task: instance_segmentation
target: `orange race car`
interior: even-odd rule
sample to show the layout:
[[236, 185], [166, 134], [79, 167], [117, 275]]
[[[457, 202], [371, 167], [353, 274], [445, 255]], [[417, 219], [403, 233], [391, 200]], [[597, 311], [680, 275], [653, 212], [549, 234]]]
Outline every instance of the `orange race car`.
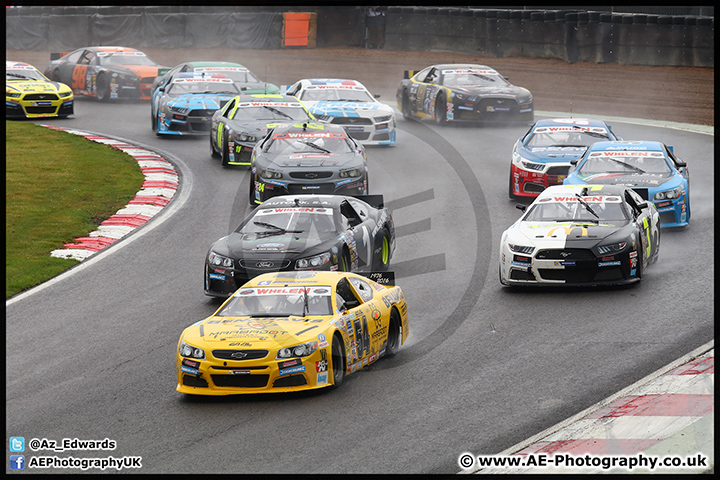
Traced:
[[75, 94], [94, 97], [101, 101], [107, 101], [117, 99], [131, 99], [150, 100], [153, 80], [157, 77], [159, 68], [167, 68], [156, 63], [142, 52], [128, 47], [110, 46], [100, 46], [96, 47], [83, 47], [69, 53], [53, 53], [44, 73], [51, 80], [69, 85]]

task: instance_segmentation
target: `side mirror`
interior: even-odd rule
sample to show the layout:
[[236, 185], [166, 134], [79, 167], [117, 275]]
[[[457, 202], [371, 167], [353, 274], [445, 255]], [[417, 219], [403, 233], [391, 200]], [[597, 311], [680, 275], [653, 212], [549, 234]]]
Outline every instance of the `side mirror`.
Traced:
[[518, 209], [522, 211], [523, 212], [525, 212], [527, 205], [523, 204], [516, 204], [516, 209]]

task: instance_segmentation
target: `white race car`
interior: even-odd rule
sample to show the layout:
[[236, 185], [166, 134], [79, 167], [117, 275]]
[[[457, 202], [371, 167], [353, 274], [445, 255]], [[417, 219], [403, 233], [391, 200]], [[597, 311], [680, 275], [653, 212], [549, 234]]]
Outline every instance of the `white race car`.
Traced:
[[377, 100], [379, 96], [371, 94], [364, 85], [357, 81], [344, 79], [301, 79], [289, 87], [285, 93], [294, 96], [302, 102], [319, 122], [339, 124], [344, 127], [348, 135], [364, 145], [394, 145], [396, 140], [396, 124], [394, 111], [392, 107]]
[[655, 206], [643, 199], [632, 188], [616, 185], [560, 185], [547, 187], [529, 207], [517, 205], [525, 213], [502, 234], [499, 255], [499, 276], [501, 284], [512, 286], [569, 285], [609, 285], [633, 283], [641, 280], [646, 267], [657, 260], [660, 244], [660, 218]]

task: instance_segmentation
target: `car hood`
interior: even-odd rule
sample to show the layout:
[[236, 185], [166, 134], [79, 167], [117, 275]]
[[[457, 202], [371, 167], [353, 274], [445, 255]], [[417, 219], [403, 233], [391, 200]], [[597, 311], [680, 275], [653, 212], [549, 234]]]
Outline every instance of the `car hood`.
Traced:
[[192, 109], [215, 110], [221, 108], [224, 103], [235, 95], [231, 94], [202, 94], [196, 93], [194, 94], [185, 94], [170, 98], [166, 101], [169, 107], [187, 108]]
[[576, 175], [579, 179], [589, 184], [624, 185], [628, 186], [652, 188], [661, 185], [673, 177], [672, 173], [657, 173], [653, 174], [647, 173], [598, 173], [600, 174]]
[[[262, 120], [252, 121], [225, 120], [225, 122], [235, 133], [248, 133], [253, 134], [258, 138], [262, 138], [267, 132], [268, 125], [276, 125], [283, 122]], [[289, 118], [287, 122], [293, 122]]]
[[391, 114], [393, 110], [391, 106], [376, 102], [369, 102], [365, 103], [361, 102], [325, 101], [319, 101], [317, 102], [304, 102], [309, 111], [315, 115], [343, 116], [348, 117], [356, 116], [365, 117], [371, 117]]
[[586, 222], [519, 222], [512, 233], [512, 240], [508, 239], [508, 243], [519, 242], [523, 236], [533, 245], [539, 248], [555, 248], [558, 242], [565, 244], [573, 242], [578, 242], [595, 244], [614, 234], [621, 228], [629, 224], [626, 220], [622, 222], [610, 222], [597, 224]]
[[572, 160], [580, 158], [584, 154], [588, 147], [584, 146], [578, 147], [555, 147], [549, 146], [547, 147], [522, 147], [518, 149], [518, 153], [528, 160], [539, 163], [554, 162], [568, 162]]
[[481, 96], [483, 97], [490, 96], [501, 96], [506, 97], [510, 96], [512, 97], [526, 95], [530, 95], [529, 92], [522, 88], [514, 86], [501, 87], [493, 86], [465, 86], [463, 87], [451, 87], [452, 91], [458, 93], [462, 93]]
[[313, 250], [320, 249], [320, 247], [330, 248], [339, 235], [334, 232], [326, 232], [309, 231], [300, 233], [290, 233], [275, 235], [266, 235], [258, 236], [254, 234], [243, 234], [234, 232], [224, 239], [228, 254], [236, 258], [260, 258], [294, 256], [303, 252], [311, 254]]
[[309, 167], [313, 168], [324, 167], [335, 168], [350, 163], [358, 163], [362, 160], [360, 156], [348, 153], [336, 154], [337, 153], [305, 152], [288, 155], [278, 155], [272, 158], [265, 157], [265, 161], [270, 162], [270, 169], [273, 165], [280, 168], [297, 167]]
[[190, 343], [197, 343], [198, 339], [215, 348], [226, 346], [231, 349], [254, 348], [264, 348], [272, 351], [282, 347], [291, 346], [312, 340], [318, 340], [322, 342], [324, 338], [331, 338], [331, 333], [325, 334], [334, 316], [323, 316], [313, 315], [305, 317], [300, 316], [282, 317], [213, 317], [187, 328], [183, 335], [184, 340]]
[[[54, 82], [46, 82], [35, 80], [26, 80], [18, 81], [12, 80], [6, 82], [6, 88], [26, 93], [36, 93], [40, 94], [49, 93], [58, 93], [61, 89], [62, 84]], [[64, 89], [68, 92], [69, 88]]]

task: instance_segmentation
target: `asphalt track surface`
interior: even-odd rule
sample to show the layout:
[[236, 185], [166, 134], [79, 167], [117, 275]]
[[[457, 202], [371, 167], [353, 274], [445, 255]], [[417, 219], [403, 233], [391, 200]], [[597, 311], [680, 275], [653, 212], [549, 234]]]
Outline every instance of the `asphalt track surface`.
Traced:
[[[174, 352], [181, 329], [214, 312], [219, 302], [202, 294], [202, 264], [210, 243], [233, 230], [247, 213], [247, 170], [223, 168], [210, 157], [207, 137], [159, 139], [150, 131], [149, 104], [134, 102], [106, 105], [78, 98], [75, 117], [55, 123], [59, 126], [79, 129], [134, 143], [162, 154], [176, 166], [182, 183], [172, 203], [148, 224], [55, 280], [6, 302], [6, 436], [45, 439], [114, 439], [115, 451], [42, 452], [60, 457], [142, 456], [142, 473], [456, 473], [461, 452], [494, 455], [612, 395], [714, 338], [714, 155], [712, 134], [685, 129], [682, 125], [605, 117], [624, 139], [664, 140], [690, 165], [692, 221], [687, 228], [662, 232], [660, 261], [648, 269], [641, 284], [627, 288], [514, 290], [501, 287], [496, 276], [500, 233], [520, 215], [506, 195], [511, 148], [528, 126], [443, 127], [398, 119], [398, 143], [392, 148], [368, 147], [372, 193], [383, 193], [396, 221], [398, 240], [392, 266], [410, 308], [410, 336], [395, 359], [386, 359], [349, 377], [340, 390], [285, 395], [257, 395], [189, 400], [175, 392]], [[331, 69], [318, 76], [343, 76]]]

